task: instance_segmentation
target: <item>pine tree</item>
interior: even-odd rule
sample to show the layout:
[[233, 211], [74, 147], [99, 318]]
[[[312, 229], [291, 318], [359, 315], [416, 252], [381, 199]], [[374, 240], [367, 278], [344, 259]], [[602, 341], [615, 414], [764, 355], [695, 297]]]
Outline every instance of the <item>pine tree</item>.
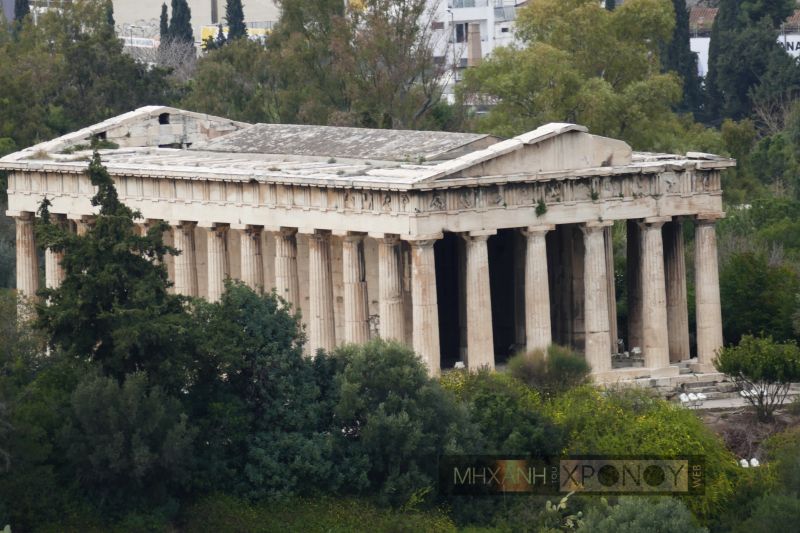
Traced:
[[29, 0], [15, 0], [14, 9], [14, 18], [17, 22], [21, 22], [24, 18], [26, 16], [30, 14], [30, 7]]
[[679, 111], [686, 111], [697, 112], [701, 105], [701, 92], [700, 81], [697, 71], [697, 57], [690, 47], [689, 14], [685, 0], [673, 0], [676, 17], [676, 23], [672, 38], [663, 55], [664, 59], [664, 68], [668, 71], [673, 71], [680, 75], [683, 81], [683, 100], [679, 107]]
[[171, 40], [192, 43], [194, 42], [194, 36], [191, 21], [191, 11], [186, 0], [172, 0], [172, 14], [168, 28], [168, 33]]
[[241, 0], [227, 0], [226, 5], [226, 20], [228, 27], [228, 40], [232, 40], [247, 36], [247, 29], [245, 24], [242, 4]]

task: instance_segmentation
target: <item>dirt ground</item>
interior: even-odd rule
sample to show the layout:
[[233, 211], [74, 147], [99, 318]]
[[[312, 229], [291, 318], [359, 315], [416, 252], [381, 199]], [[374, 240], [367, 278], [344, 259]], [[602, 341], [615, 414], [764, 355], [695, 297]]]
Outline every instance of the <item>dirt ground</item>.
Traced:
[[774, 421], [767, 423], [760, 422], [756, 419], [753, 408], [748, 406], [724, 411], [699, 411], [698, 415], [708, 427], [722, 438], [730, 450], [739, 458], [756, 458], [760, 461], [764, 460], [762, 446], [763, 442], [770, 436], [790, 428], [800, 426], [800, 410], [784, 408], [776, 412]]

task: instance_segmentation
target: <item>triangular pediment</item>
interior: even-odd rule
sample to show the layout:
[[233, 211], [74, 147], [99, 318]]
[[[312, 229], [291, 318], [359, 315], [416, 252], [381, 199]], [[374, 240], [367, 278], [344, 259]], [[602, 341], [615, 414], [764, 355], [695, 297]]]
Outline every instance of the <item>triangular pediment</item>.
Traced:
[[557, 171], [569, 171], [602, 167], [623, 166], [631, 163], [633, 153], [631, 147], [623, 141], [590, 134], [585, 126], [563, 123], [551, 123], [537, 129], [433, 167], [421, 181], [505, 175], [534, 174]]

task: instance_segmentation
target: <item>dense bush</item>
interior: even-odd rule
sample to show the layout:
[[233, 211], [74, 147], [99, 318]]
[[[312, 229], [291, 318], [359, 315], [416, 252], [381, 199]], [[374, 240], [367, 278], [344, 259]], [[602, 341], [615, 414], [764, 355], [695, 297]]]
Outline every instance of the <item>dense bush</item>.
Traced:
[[754, 510], [749, 518], [736, 526], [733, 530], [736, 533], [772, 533], [783, 530], [791, 525], [800, 523], [800, 500], [796, 495], [778, 494], [763, 494], [754, 503]]
[[597, 510], [589, 511], [579, 531], [590, 533], [698, 533], [707, 532], [705, 528], [698, 526], [691, 514], [683, 503], [679, 500], [668, 497], [656, 499], [629, 498], [622, 498], [618, 504], [603, 510]]
[[469, 428], [467, 413], [450, 392], [442, 388], [437, 381], [428, 377], [426, 365], [407, 347], [395, 342], [373, 340], [366, 344], [345, 346], [337, 350], [336, 356], [347, 361], [343, 371], [336, 377], [340, 395], [335, 410], [336, 451], [338, 464], [351, 469], [353, 488], [364, 494], [373, 494], [383, 503], [404, 504], [414, 495], [435, 489], [438, 455], [463, 452], [462, 443]]
[[546, 351], [538, 350], [528, 353], [521, 353], [508, 360], [508, 370], [513, 376], [537, 390], [547, 398], [586, 383], [589, 379], [591, 368], [585, 358], [580, 354], [576, 353], [569, 348], [551, 344]]
[[212, 531], [220, 533], [266, 533], [276, 531], [291, 533], [343, 533], [355, 531], [370, 531], [378, 533], [425, 532], [436, 533], [455, 532], [456, 528], [444, 512], [438, 511], [395, 510], [377, 507], [366, 500], [320, 498], [254, 502], [250, 503], [224, 495], [212, 495], [186, 509], [183, 530], [189, 533], [203, 533]]
[[706, 468], [705, 493], [701, 496], [688, 497], [685, 502], [695, 515], [705, 520], [717, 514], [733, 491], [737, 469], [734, 458], [726, 449], [723, 442], [707, 428], [693, 412], [655, 397], [648, 391], [634, 389], [602, 390], [586, 386], [566, 392], [547, 407], [558, 425], [567, 433], [566, 452], [571, 454], [666, 455], [700, 455], [704, 457]]

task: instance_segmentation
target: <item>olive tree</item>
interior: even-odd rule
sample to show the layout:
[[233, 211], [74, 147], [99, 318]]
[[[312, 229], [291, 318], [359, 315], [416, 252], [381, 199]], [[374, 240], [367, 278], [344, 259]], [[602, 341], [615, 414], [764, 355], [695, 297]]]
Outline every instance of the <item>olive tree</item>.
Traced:
[[759, 420], [771, 420], [774, 412], [785, 401], [791, 382], [800, 381], [800, 349], [794, 341], [782, 343], [775, 342], [771, 337], [756, 337], [745, 334], [737, 346], [731, 346], [721, 349], [714, 361], [717, 370], [729, 375], [746, 393], [745, 398], [755, 407]]

